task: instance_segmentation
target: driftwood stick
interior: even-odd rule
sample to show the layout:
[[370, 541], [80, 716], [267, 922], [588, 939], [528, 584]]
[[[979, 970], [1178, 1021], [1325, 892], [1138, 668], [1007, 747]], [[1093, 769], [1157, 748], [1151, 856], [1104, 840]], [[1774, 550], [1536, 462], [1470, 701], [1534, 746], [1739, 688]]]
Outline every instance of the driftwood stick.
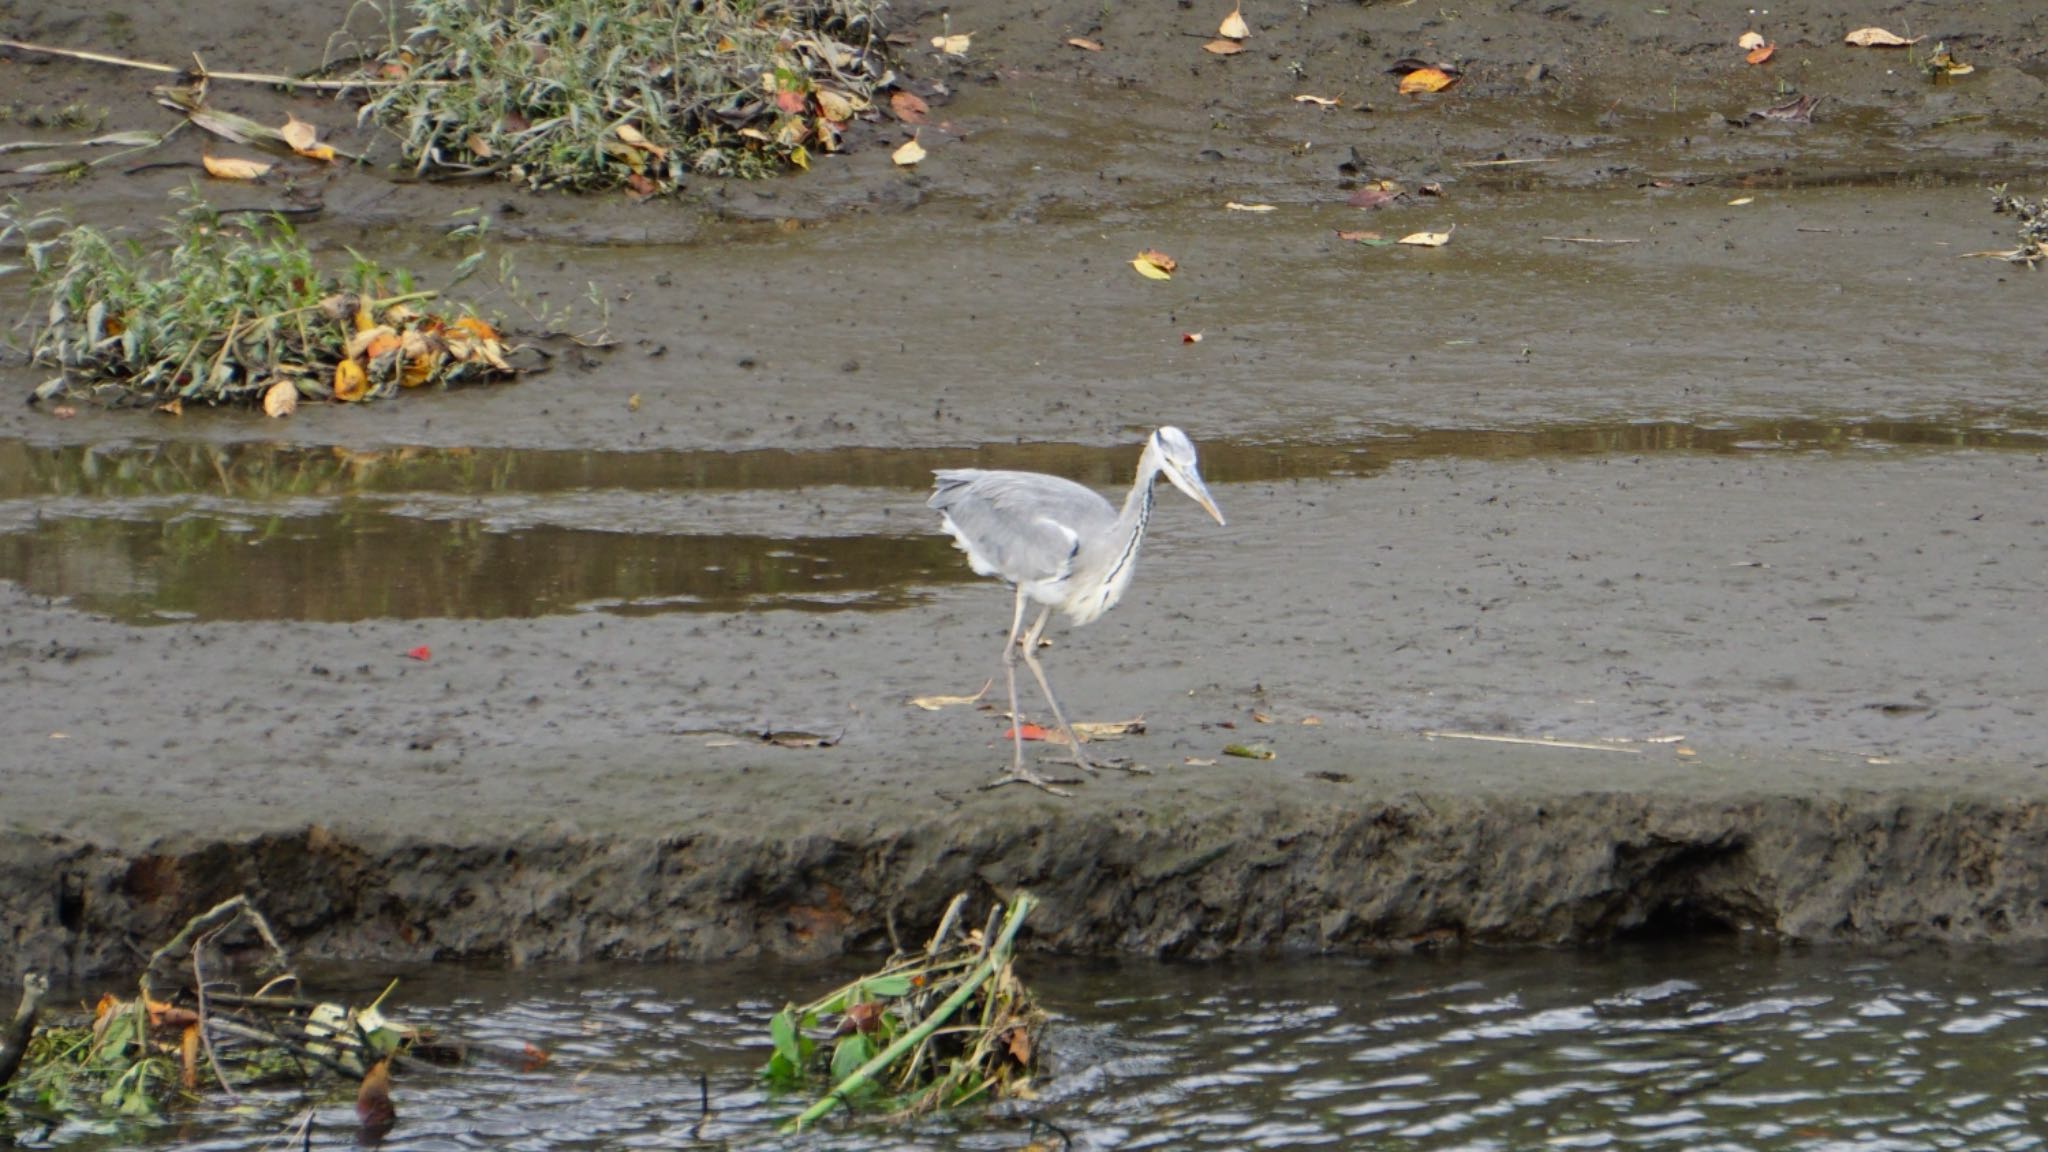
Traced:
[[[328, 91], [340, 91], [356, 88], [391, 87], [406, 83], [444, 84], [440, 81], [356, 79], [352, 80], [319, 80], [298, 78], [277, 74], [206, 70], [202, 66], [195, 70], [209, 79], [309, 88]], [[39, 45], [7, 38], [0, 38], [0, 47], [91, 62], [174, 75], [193, 70], [152, 62], [81, 50]]]

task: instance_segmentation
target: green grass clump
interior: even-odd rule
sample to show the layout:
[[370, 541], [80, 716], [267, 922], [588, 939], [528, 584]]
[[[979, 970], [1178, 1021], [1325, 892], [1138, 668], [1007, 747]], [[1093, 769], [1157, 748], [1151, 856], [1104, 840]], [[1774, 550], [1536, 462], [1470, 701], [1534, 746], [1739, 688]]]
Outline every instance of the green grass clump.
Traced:
[[814, 152], [835, 150], [848, 121], [866, 110], [886, 68], [877, 21], [881, 0], [514, 0], [488, 4], [467, 0], [408, 0], [405, 13], [417, 23], [401, 31], [397, 8], [386, 10], [386, 42], [372, 52], [372, 75], [394, 84], [376, 89], [363, 114], [399, 134], [405, 155], [421, 176], [497, 175], [535, 188], [624, 189], [642, 197], [673, 191], [688, 172], [755, 177], [807, 165]]
[[510, 374], [494, 330], [470, 316], [447, 323], [417, 306], [439, 294], [414, 289], [411, 276], [356, 255], [338, 276], [325, 273], [289, 223], [276, 215], [227, 220], [197, 196], [186, 192], [187, 203], [166, 225], [167, 246], [155, 249], [47, 214], [23, 219], [15, 208], [0, 208], [0, 240], [19, 238], [36, 277], [39, 325], [30, 347], [34, 363], [64, 369], [64, 385], [111, 385], [146, 397], [220, 403], [266, 400], [278, 381], [290, 381], [299, 396], [363, 401], [419, 384]]

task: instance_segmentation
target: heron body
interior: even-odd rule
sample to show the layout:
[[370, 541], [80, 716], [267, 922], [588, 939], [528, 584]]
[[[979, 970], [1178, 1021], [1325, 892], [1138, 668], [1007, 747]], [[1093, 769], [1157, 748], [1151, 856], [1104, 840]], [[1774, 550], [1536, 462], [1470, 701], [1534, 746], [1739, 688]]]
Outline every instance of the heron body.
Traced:
[[[1079, 766], [1093, 770], [1064, 717], [1035, 656], [1037, 641], [1055, 609], [1077, 625], [1093, 622], [1118, 602], [1132, 581], [1140, 546], [1154, 508], [1154, 483], [1162, 475], [1201, 506], [1220, 524], [1225, 523], [1198, 472], [1194, 446], [1180, 429], [1165, 426], [1147, 437], [1134, 482], [1120, 509], [1092, 489], [1060, 477], [1030, 472], [969, 469], [939, 469], [928, 506], [940, 512], [942, 524], [978, 574], [1000, 578], [1015, 588], [1015, 610], [1003, 657], [1010, 693], [1014, 755], [1010, 778], [1052, 790], [1049, 782], [1025, 770], [1016, 704], [1014, 660], [1020, 654], [1038, 682]], [[1039, 618], [1019, 640], [1027, 605], [1041, 605]]]

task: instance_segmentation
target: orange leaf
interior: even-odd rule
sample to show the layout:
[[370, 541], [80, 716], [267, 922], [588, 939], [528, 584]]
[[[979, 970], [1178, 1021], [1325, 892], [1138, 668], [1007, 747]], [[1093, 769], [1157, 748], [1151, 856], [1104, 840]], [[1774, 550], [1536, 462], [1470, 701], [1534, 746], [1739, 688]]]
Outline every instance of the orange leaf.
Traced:
[[375, 1062], [366, 1073], [361, 1083], [356, 1103], [356, 1113], [360, 1124], [365, 1129], [376, 1131], [388, 1130], [396, 1120], [395, 1108], [390, 1097], [389, 1058]]
[[1027, 1029], [1021, 1026], [1015, 1026], [1008, 1033], [1006, 1047], [1013, 1058], [1021, 1065], [1029, 1066], [1031, 1060], [1032, 1050], [1031, 1038]]
[[1434, 93], [1445, 89], [1456, 83], [1458, 78], [1438, 68], [1432, 67], [1424, 67], [1406, 73], [1399, 82], [1398, 91], [1403, 94]]
[[184, 1027], [181, 1038], [181, 1086], [188, 1091], [195, 1089], [198, 1081], [197, 1062], [199, 1051], [199, 1031], [196, 1023]]
[[1004, 731], [999, 738], [1007, 740], [1018, 738], [1028, 741], [1044, 741], [1048, 739], [1048, 731], [1033, 723], [1025, 723]]
[[1745, 58], [1748, 64], [1753, 65], [1762, 64], [1771, 58], [1775, 50], [1775, 44], [1766, 43], [1748, 52]]
[[466, 315], [455, 321], [450, 327], [467, 332], [481, 340], [494, 340], [500, 337], [488, 323], [473, 315]]
[[216, 178], [234, 180], [254, 180], [268, 173], [274, 167], [270, 163], [248, 159], [202, 155], [202, 163], [208, 174]]
[[346, 402], [357, 402], [367, 394], [368, 388], [367, 374], [360, 363], [352, 359], [342, 361], [337, 365], [334, 377], [333, 390], [336, 399]]
[[899, 90], [891, 94], [889, 103], [892, 113], [902, 122], [913, 124], [922, 124], [927, 121], [929, 114], [929, 106], [922, 98], [908, 91]]

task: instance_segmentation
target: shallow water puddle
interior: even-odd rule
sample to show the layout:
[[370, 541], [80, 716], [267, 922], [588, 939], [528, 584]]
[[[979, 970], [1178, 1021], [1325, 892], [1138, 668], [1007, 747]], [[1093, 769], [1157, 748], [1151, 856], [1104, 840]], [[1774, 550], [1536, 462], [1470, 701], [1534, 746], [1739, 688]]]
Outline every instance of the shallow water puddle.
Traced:
[[[1010, 1149], [1025, 1147], [1035, 1116], [1084, 1149], [1377, 1147], [1452, 1148], [2039, 1149], [2033, 1118], [2048, 1101], [2048, 989], [2037, 956], [2007, 952], [1890, 957], [1691, 944], [1620, 946], [1598, 954], [1534, 953], [1372, 962], [1310, 960], [1218, 966], [1027, 961], [1024, 974], [1055, 1014], [1053, 1066], [1036, 1103], [889, 1128], [835, 1121], [805, 1142], [819, 1148]], [[396, 998], [407, 1017], [476, 1043], [514, 1050], [530, 1042], [552, 1053], [544, 1067], [485, 1066], [401, 1075], [394, 1093], [400, 1119], [386, 1146], [424, 1148], [786, 1147], [774, 1128], [801, 1105], [766, 1095], [753, 1073], [766, 1054], [766, 1018], [777, 1006], [840, 980], [842, 973], [752, 963], [661, 969], [585, 969], [535, 975], [438, 968], [405, 975]], [[272, 1145], [312, 1105], [315, 1147], [348, 1147], [355, 1129], [350, 1094], [312, 1102], [291, 1094], [258, 1095], [241, 1115], [201, 1107], [166, 1127], [101, 1131], [14, 1114], [0, 1129], [24, 1147], [260, 1149]], [[373, 995], [389, 973], [353, 973]], [[710, 1112], [700, 1110], [700, 1076], [708, 1087]]]
[[[1111, 491], [1127, 484], [1135, 448], [1050, 444], [999, 445], [977, 450], [843, 449], [722, 453], [400, 448], [361, 452], [322, 447], [181, 442], [48, 446], [0, 442], [0, 579], [126, 620], [323, 620], [532, 617], [590, 610], [624, 614], [773, 607], [826, 610], [903, 607], [930, 586], [972, 579], [921, 507], [932, 467], [965, 465], [1050, 471]], [[1368, 438], [1302, 443], [1214, 440], [1202, 443], [1203, 472], [1221, 484], [1367, 476], [1408, 460], [1503, 461], [1545, 456], [1814, 450], [1863, 454], [1895, 448], [2039, 449], [2048, 439], [2048, 416], [2003, 414], [1995, 420], [1911, 421], [1626, 422], [1499, 429], [1388, 428]]]

